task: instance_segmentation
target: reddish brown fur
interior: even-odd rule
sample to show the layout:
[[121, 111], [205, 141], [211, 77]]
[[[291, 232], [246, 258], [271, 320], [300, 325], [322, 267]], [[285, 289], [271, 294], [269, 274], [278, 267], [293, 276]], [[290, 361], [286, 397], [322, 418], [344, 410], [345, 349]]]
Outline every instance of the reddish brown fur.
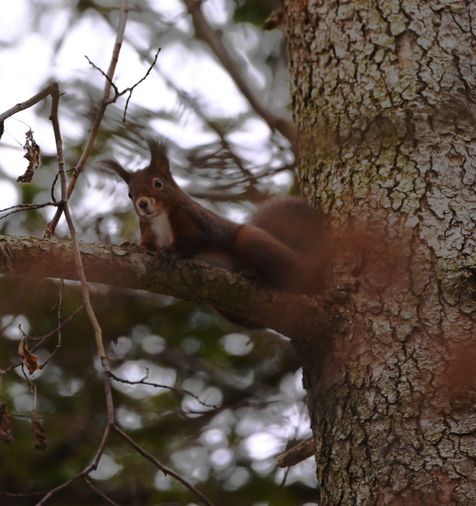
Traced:
[[315, 287], [310, 287], [310, 279], [314, 283], [314, 272], [317, 264], [313, 261], [317, 251], [317, 242], [312, 239], [319, 234], [317, 215], [302, 199], [279, 199], [263, 207], [248, 224], [239, 225], [213, 213], [193, 201], [176, 183], [171, 175], [165, 146], [155, 141], [149, 141], [151, 160], [149, 166], [136, 172], [129, 172], [113, 160], [104, 161], [105, 165], [112, 169], [128, 184], [130, 196], [140, 220], [141, 237], [140, 245], [151, 250], [165, 250], [180, 257], [197, 257], [213, 261], [218, 258], [218, 263], [234, 270], [250, 274], [272, 287], [294, 291], [315, 291]]

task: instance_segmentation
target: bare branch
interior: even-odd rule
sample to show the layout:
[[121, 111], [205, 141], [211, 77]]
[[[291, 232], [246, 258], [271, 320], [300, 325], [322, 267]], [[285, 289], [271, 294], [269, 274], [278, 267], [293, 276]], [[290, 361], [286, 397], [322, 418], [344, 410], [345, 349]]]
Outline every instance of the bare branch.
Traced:
[[250, 85], [248, 81], [244, 78], [234, 57], [224, 45], [220, 37], [217, 33], [209, 24], [203, 15], [201, 8], [201, 1], [191, 0], [183, 0], [192, 18], [193, 24], [198, 36], [204, 40], [221, 63], [234, 81], [236, 85], [248, 101], [257, 114], [265, 120], [271, 130], [277, 130], [290, 141], [291, 145], [295, 146], [296, 138], [295, 128], [291, 121], [278, 116], [273, 112], [267, 109], [257, 95], [255, 91]]
[[[61, 278], [60, 283], [58, 296], [57, 313], [57, 331], [58, 337], [57, 346], [61, 347], [62, 343], [62, 328], [64, 324], [63, 319], [63, 313], [64, 291], [64, 280]], [[81, 308], [82, 310], [82, 305]]]
[[113, 506], [119, 506], [119, 504], [118, 503], [114, 501], [103, 492], [97, 487], [91, 481], [87, 476], [83, 476], [83, 480], [95, 493], [101, 497], [107, 502]]
[[[93, 122], [89, 131], [89, 135], [82, 153], [78, 162], [75, 167], [67, 189], [67, 198], [69, 198], [75, 187], [77, 180], [87, 161], [94, 146], [98, 131], [106, 109], [109, 104], [113, 78], [117, 64], [124, 36], [128, 12], [128, 0], [121, 0], [120, 15], [113, 52], [111, 58], [109, 67], [106, 74], [108, 78], [106, 80], [103, 91], [103, 95]], [[55, 215], [46, 228], [44, 233], [45, 237], [51, 237], [54, 233], [57, 224], [64, 210], [59, 207]]]
[[40, 204], [21, 204], [9, 207], [4, 209], [0, 209], [0, 213], [7, 213], [0, 216], [0, 220], [7, 218], [9, 216], [26, 210], [39, 209], [50, 206], [55, 206], [56, 208], [58, 204], [54, 202], [48, 202]]
[[214, 506], [212, 502], [198, 489], [179, 474], [161, 463], [161, 462], [143, 448], [133, 439], [126, 433], [116, 425], [114, 425], [113, 429], [144, 457], [152, 463], [166, 475], [170, 476], [181, 483], [198, 497], [200, 498], [202, 502], [208, 506]]
[[64, 211], [71, 238], [72, 249], [76, 268], [80, 282], [82, 295], [86, 312], [92, 326], [95, 338], [96, 346], [104, 371], [104, 384], [106, 400], [107, 417], [110, 424], [114, 422], [114, 410], [112, 396], [112, 390], [110, 378], [108, 374], [110, 367], [104, 345], [102, 330], [91, 303], [88, 282], [84, 270], [83, 264], [80, 253], [77, 235], [73, 219], [69, 209], [68, 201], [66, 177], [64, 169], [64, 157], [62, 140], [58, 118], [59, 96], [59, 91], [57, 87], [52, 94], [52, 105], [50, 118], [52, 122], [55, 138], [58, 162], [58, 172], [60, 180], [61, 192], [61, 207]]
[[[30, 347], [30, 351], [33, 352], [41, 346], [47, 339], [53, 335], [58, 333], [60, 335], [61, 331], [78, 313], [84, 309], [84, 305], [81, 305], [67, 318], [60, 323], [57, 328], [47, 333], [42, 336], [37, 337], [33, 336], [28, 336], [29, 340], [36, 341], [34, 345]], [[4, 369], [0, 369], [0, 374], [4, 374], [23, 364], [19, 361], [12, 364]], [[54, 353], [61, 347], [61, 340], [59, 337], [58, 343], [53, 353], [48, 358], [41, 366], [42, 369], [51, 358]], [[8, 323], [2, 328], [0, 328], [0, 333], [10, 324]], [[16, 318], [12, 317], [11, 322]]]
[[[42, 90], [29, 99], [16, 105], [0, 115], [0, 138], [4, 130], [3, 126], [4, 120], [11, 116], [36, 104], [50, 95], [54, 101], [55, 94], [59, 99], [59, 86], [57, 82], [53, 82]], [[25, 155], [29, 162], [28, 168], [25, 174], [16, 179], [20, 182], [30, 182], [36, 169], [40, 163], [40, 156], [39, 147], [34, 140], [31, 129], [26, 134], [27, 139], [26, 144], [22, 147], [28, 151]], [[14, 206], [0, 210], [0, 213], [7, 213], [0, 216], [0, 220], [21, 211], [31, 209], [37, 209], [48, 206], [58, 206], [53, 193], [54, 183], [51, 190], [52, 202], [40, 204], [23, 204]]]
[[114, 97], [109, 99], [108, 98], [108, 103], [112, 103], [115, 102], [120, 93], [117, 87], [111, 78], [98, 66], [86, 55], [85, 56], [85, 57], [89, 64], [96, 70], [101, 73], [101, 74], [114, 90]]
[[96, 469], [99, 463], [101, 457], [104, 452], [105, 448], [110, 432], [110, 427], [111, 426], [107, 425], [104, 431], [93, 461], [82, 469], [78, 474], [70, 478], [61, 484], [49, 490], [43, 497], [40, 501], [35, 504], [35, 506], [41, 506], [45, 505], [50, 498], [55, 494], [66, 488], [73, 482], [79, 478], [86, 476], [92, 471]]
[[158, 48], [151, 63], [144, 76], [140, 79], [133, 85], [130, 87], [128, 87], [121, 91], [119, 91], [117, 87], [110, 77], [99, 67], [90, 60], [88, 56], [85, 56], [89, 64], [95, 69], [101, 73], [106, 80], [110, 82], [110, 84], [114, 90], [114, 96], [108, 100], [108, 103], [112, 103], [116, 102], [119, 97], [127, 93], [128, 93], [128, 97], [125, 106], [122, 120], [125, 124], [127, 112], [130, 100], [133, 92], [136, 87], [140, 84], [147, 78], [154, 67], [157, 61], [158, 56], [162, 48]]
[[149, 375], [149, 370], [147, 369], [144, 377], [138, 380], [127, 380], [118, 376], [111, 372], [109, 374], [113, 380], [122, 383], [132, 385], [139, 385], [150, 386], [155, 388], [159, 388], [171, 391], [182, 395], [186, 395], [190, 396], [195, 399], [198, 403], [207, 408], [211, 408], [216, 410], [219, 409], [219, 406], [215, 404], [209, 404], [201, 400], [199, 396], [188, 390], [154, 382], [148, 381], [147, 379]]
[[23, 102], [17, 104], [0, 115], [0, 125], [2, 126], [2, 130], [0, 132], [0, 139], [1, 137], [1, 133], [3, 133], [3, 126], [4, 120], [13, 115], [21, 111], [29, 108], [43, 100], [48, 96], [52, 94], [53, 88], [59, 84], [56, 83], [52, 83], [39, 92], [29, 99]]
[[132, 86], [125, 89], [119, 93], [119, 96], [128, 93], [128, 97], [125, 106], [123, 116], [123, 121], [125, 124], [127, 112], [130, 100], [133, 92], [136, 87], [140, 84], [149, 76], [157, 61], [161, 48], [158, 48], [155, 54], [152, 62], [146, 72], [145, 75]]

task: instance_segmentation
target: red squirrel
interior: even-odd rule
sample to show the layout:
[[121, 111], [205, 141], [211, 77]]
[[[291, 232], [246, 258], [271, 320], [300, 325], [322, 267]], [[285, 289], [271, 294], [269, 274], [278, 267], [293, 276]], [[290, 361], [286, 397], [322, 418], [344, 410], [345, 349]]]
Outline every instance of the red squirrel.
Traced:
[[183, 258], [197, 258], [233, 271], [250, 274], [265, 286], [295, 292], [315, 292], [321, 276], [315, 260], [318, 244], [314, 238], [319, 236], [320, 220], [317, 212], [301, 198], [281, 198], [273, 200], [266, 204], [246, 224], [238, 224], [224, 218], [201, 206], [180, 188], [172, 177], [166, 146], [163, 142], [150, 139], [148, 143], [151, 157], [150, 164], [143, 169], [131, 173], [114, 160], [104, 160], [103, 164], [114, 171], [129, 186], [129, 194], [140, 222], [140, 246], [158, 253]]

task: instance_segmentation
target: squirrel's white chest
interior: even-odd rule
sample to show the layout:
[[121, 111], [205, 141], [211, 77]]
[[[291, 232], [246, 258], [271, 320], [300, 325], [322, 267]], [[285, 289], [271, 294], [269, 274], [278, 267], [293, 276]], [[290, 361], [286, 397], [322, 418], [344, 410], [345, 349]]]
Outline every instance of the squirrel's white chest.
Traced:
[[155, 217], [151, 220], [150, 224], [154, 238], [155, 244], [158, 249], [166, 248], [170, 248], [172, 246], [174, 238], [173, 233], [168, 215], [165, 213]]

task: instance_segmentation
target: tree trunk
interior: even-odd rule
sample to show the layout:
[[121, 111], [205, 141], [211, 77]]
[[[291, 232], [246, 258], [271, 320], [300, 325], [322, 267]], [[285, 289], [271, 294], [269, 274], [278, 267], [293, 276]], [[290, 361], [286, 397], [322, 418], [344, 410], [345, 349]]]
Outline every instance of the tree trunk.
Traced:
[[353, 232], [347, 231], [336, 254], [335, 270], [356, 280], [355, 288], [347, 302], [350, 324], [330, 337], [332, 346], [326, 356], [307, 365], [306, 378], [312, 427], [316, 442], [316, 461], [321, 505], [379, 504], [432, 505], [441, 504], [476, 505], [475, 317], [476, 101], [475, 43], [476, 27], [476, 3], [468, 1], [381, 0], [368, 2], [284, 0], [294, 113], [301, 143], [299, 180], [309, 198], [324, 210], [334, 231], [344, 231], [352, 222]]

